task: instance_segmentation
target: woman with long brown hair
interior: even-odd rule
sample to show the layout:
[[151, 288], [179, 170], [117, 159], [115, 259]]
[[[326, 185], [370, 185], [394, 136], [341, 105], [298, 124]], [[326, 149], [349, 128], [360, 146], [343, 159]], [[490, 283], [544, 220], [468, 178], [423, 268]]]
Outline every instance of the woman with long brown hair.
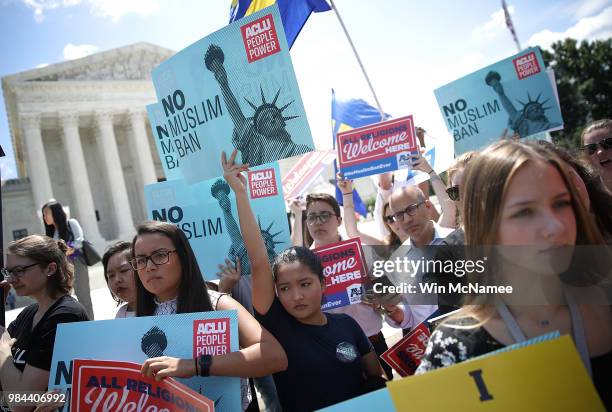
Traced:
[[468, 257], [476, 247], [481, 257], [488, 256], [490, 261], [484, 274], [478, 274], [479, 282], [486, 285], [513, 285], [512, 294], [492, 294], [469, 297], [460, 312], [439, 326], [432, 335], [418, 373], [442, 367], [490, 352], [508, 345], [555, 331], [572, 335], [586, 368], [590, 371], [594, 383], [606, 405], [611, 406], [609, 373], [612, 362], [612, 316], [609, 304], [601, 287], [609, 279], [610, 255], [603, 237], [583, 205], [563, 162], [551, 152], [544, 152], [519, 142], [505, 141], [490, 146], [472, 159], [466, 168], [461, 202]]

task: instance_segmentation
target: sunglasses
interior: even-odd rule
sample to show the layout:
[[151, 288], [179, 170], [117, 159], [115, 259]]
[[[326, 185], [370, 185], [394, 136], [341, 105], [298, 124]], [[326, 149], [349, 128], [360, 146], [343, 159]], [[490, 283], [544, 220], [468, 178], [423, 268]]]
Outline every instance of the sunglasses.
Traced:
[[449, 197], [452, 201], [458, 201], [460, 196], [459, 187], [460, 186], [456, 185], [446, 189], [446, 192]]
[[597, 151], [597, 147], [598, 145], [602, 147], [602, 149], [606, 150], [612, 148], [612, 137], [608, 137], [608, 138], [603, 139], [598, 142], [585, 145], [581, 147], [581, 150], [585, 151], [588, 155], [592, 155]]

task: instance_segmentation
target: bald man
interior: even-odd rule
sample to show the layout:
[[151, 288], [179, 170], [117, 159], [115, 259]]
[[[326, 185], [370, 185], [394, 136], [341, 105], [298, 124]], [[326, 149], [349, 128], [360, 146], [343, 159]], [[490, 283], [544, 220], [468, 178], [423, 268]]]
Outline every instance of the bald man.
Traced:
[[[427, 252], [422, 253], [419, 249], [429, 245], [435, 245], [441, 243], [445, 237], [451, 233], [454, 229], [444, 228], [429, 219], [430, 211], [434, 206], [417, 186], [406, 186], [394, 191], [390, 198], [390, 208], [394, 214], [394, 219], [408, 238], [389, 260], [393, 260], [397, 257], [407, 257], [415, 261], [426, 256]], [[385, 306], [384, 308], [387, 313], [385, 319], [392, 327], [401, 328], [406, 331], [413, 328], [433, 314], [439, 307], [434, 304], [410, 304], [412, 299], [407, 295], [402, 296], [403, 304]], [[389, 276], [392, 282], [397, 285], [406, 281], [412, 284], [409, 274], [403, 273]], [[417, 282], [421, 280], [417, 274]], [[423, 299], [429, 301], [436, 298]]]
[[421, 247], [429, 245], [436, 244], [436, 239], [442, 239], [452, 232], [453, 229], [442, 228], [434, 222], [429, 219], [430, 211], [434, 206], [424, 195], [420, 188], [413, 186], [405, 186], [393, 192], [390, 198], [390, 208], [394, 214], [395, 221], [399, 224], [400, 228], [409, 238], [402, 246], [410, 246]]

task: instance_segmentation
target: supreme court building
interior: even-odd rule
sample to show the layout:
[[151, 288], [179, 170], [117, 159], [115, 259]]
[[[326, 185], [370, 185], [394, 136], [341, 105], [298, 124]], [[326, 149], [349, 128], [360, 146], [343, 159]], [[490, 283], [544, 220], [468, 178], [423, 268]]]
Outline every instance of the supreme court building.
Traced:
[[138, 43], [85, 57], [3, 77], [2, 86], [17, 169], [18, 178], [4, 182], [2, 188], [3, 237], [5, 244], [17, 238], [36, 233], [44, 233], [40, 207], [52, 198], [69, 207], [71, 216], [80, 222], [86, 236], [101, 252], [108, 241], [116, 239], [131, 240], [135, 225], [144, 220], [146, 216], [143, 185], [156, 182], [164, 176], [147, 118], [145, 106], [157, 101], [151, 78], [151, 70], [175, 52], [147, 43]]

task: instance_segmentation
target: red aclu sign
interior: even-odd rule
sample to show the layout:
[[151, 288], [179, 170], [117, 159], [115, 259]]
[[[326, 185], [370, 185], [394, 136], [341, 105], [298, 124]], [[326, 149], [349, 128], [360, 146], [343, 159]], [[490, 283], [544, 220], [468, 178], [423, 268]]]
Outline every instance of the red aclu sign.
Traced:
[[423, 322], [416, 327], [407, 335], [386, 351], [380, 356], [384, 361], [394, 369], [403, 377], [413, 375], [420, 363], [424, 355], [427, 344], [429, 340], [430, 334], [429, 328]]
[[513, 59], [513, 63], [519, 80], [521, 80], [527, 77], [540, 73], [541, 69], [536, 56], [535, 52], [530, 52], [526, 54]]
[[[322, 262], [326, 288], [325, 295], [333, 295], [346, 290], [353, 285], [357, 285], [361, 286], [367, 277], [367, 271], [359, 238], [355, 238], [314, 249], [314, 252], [318, 255]], [[360, 294], [358, 300], [349, 303], [356, 303], [361, 300]]]
[[166, 378], [158, 382], [154, 379], [143, 376], [141, 372], [141, 365], [129, 362], [90, 360], [74, 360], [73, 365], [71, 401], [70, 406], [70, 412], [144, 411], [151, 412], [187, 411], [214, 412], [214, 402], [171, 378]]
[[248, 176], [251, 198], [253, 199], [265, 197], [274, 196], [278, 194], [278, 189], [277, 187], [274, 167], [269, 169], [266, 169], [248, 172]]
[[205, 354], [212, 355], [222, 355], [230, 352], [230, 318], [220, 318], [218, 319], [195, 320], [193, 324], [193, 354], [194, 358], [198, 357]]
[[337, 143], [339, 166], [341, 169], [345, 167], [386, 158], [394, 157], [399, 153], [417, 150], [412, 114], [402, 118], [386, 121], [336, 134], [337, 136]]
[[272, 14], [269, 14], [241, 27], [241, 31], [247, 57], [249, 63], [259, 60], [274, 54], [280, 52], [280, 44], [277, 35]]

